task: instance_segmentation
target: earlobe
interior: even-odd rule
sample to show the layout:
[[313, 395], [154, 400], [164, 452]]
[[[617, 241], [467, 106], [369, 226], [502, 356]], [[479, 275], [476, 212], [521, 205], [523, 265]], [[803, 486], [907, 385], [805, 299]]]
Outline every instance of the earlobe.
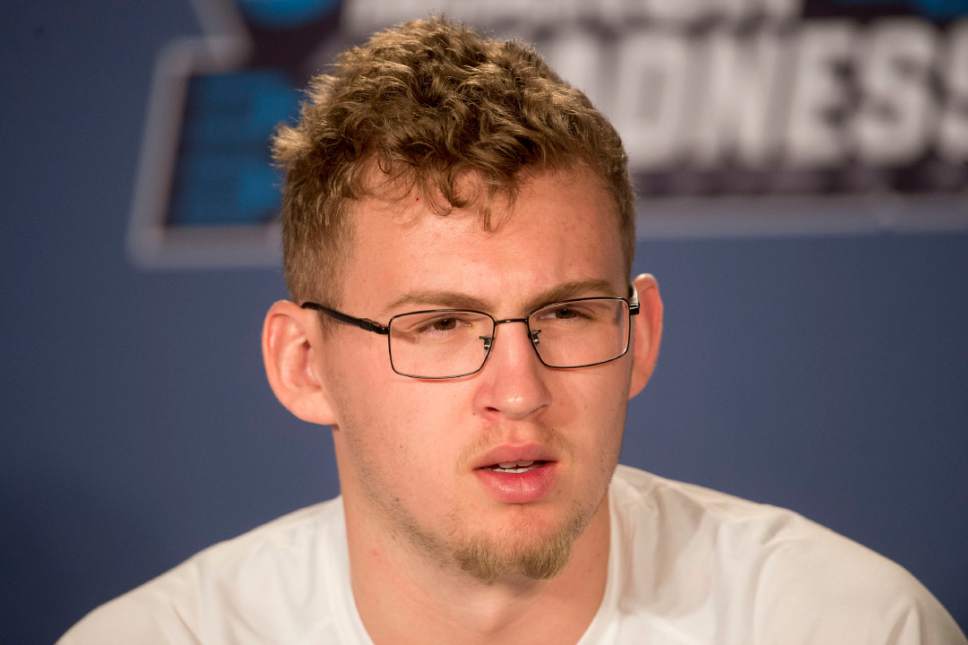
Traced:
[[322, 350], [322, 340], [314, 312], [303, 309], [291, 301], [280, 300], [274, 303], [266, 314], [262, 335], [262, 350], [265, 369], [270, 386], [278, 400], [295, 416], [307, 422], [323, 425], [333, 425], [335, 421], [327, 387], [318, 370], [319, 354]]
[[644, 389], [651, 377], [657, 361], [661, 342], [663, 322], [663, 305], [656, 279], [650, 274], [640, 274], [634, 281], [640, 304], [640, 313], [632, 318], [633, 348], [633, 365], [628, 396], [630, 400]]

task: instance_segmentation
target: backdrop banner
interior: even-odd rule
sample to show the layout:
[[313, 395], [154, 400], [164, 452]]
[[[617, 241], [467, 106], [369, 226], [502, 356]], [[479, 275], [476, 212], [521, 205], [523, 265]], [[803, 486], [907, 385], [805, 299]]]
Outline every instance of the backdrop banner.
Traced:
[[195, 0], [208, 35], [172, 43], [158, 59], [129, 238], [133, 258], [143, 265], [264, 265], [278, 262], [278, 175], [271, 167], [266, 144], [276, 123], [296, 116], [300, 89], [340, 51], [381, 28], [416, 16], [441, 13], [486, 31], [530, 41], [565, 78], [584, 91], [618, 128], [627, 148], [640, 200], [638, 223], [641, 236], [832, 233], [884, 229], [958, 229], [968, 225], [968, 0], [617, 0], [544, 2], [537, 0], [412, 0], [390, 3], [379, 0], [251, 1]]

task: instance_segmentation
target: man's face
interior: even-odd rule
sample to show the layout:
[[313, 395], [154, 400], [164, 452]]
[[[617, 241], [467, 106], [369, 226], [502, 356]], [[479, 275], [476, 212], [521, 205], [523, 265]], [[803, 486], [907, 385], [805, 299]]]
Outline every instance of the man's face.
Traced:
[[[317, 366], [326, 382], [336, 422], [334, 436], [346, 511], [392, 534], [400, 535], [438, 561], [451, 561], [483, 579], [512, 574], [549, 576], [563, 563], [544, 560], [567, 555], [568, 544], [592, 518], [606, 516], [602, 502], [619, 453], [630, 385], [631, 353], [605, 365], [575, 369], [551, 369], [540, 364], [522, 323], [498, 325], [491, 352], [481, 372], [454, 380], [430, 381], [400, 376], [391, 370], [385, 337], [337, 323], [327, 336]], [[524, 317], [537, 305], [566, 298], [627, 295], [627, 276], [613, 200], [589, 171], [577, 170], [541, 174], [523, 184], [512, 206], [499, 201], [491, 206], [496, 230], [484, 231], [477, 212], [457, 210], [444, 217], [432, 213], [416, 194], [396, 203], [367, 198], [351, 211], [354, 233], [345, 263], [340, 310], [384, 323], [393, 315], [415, 310], [455, 307], [480, 309], [499, 319]], [[496, 462], [539, 462], [520, 473], [493, 473]]]

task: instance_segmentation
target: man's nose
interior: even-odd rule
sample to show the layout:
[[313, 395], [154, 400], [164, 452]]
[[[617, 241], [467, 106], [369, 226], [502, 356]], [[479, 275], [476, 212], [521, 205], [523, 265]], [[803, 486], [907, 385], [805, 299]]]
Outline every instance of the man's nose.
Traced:
[[511, 419], [524, 419], [537, 414], [551, 403], [551, 394], [546, 382], [549, 370], [539, 360], [525, 320], [497, 321], [489, 355], [481, 373], [480, 386], [475, 396], [475, 405], [479, 413], [491, 416], [501, 416]]

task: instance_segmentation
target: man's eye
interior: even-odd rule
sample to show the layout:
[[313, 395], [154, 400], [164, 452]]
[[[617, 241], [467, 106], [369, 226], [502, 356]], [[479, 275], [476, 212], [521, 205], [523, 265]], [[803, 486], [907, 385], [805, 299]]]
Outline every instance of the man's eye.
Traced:
[[416, 332], [423, 334], [440, 334], [454, 331], [460, 326], [462, 321], [455, 317], [448, 317], [444, 318], [438, 318], [431, 320], [425, 322], [415, 329]]
[[568, 305], [563, 304], [559, 306], [551, 306], [537, 314], [533, 320], [537, 323], [542, 323], [548, 325], [557, 323], [573, 325], [594, 322], [598, 320], [601, 314], [599, 310], [593, 306], [589, 306], [584, 303], [573, 303]]
[[547, 321], [568, 321], [589, 319], [589, 312], [583, 309], [577, 308], [573, 306], [561, 306], [549, 309], [540, 315], [539, 319]]
[[457, 326], [457, 318], [446, 318], [434, 321], [430, 324], [435, 331], [447, 331], [455, 329]]

